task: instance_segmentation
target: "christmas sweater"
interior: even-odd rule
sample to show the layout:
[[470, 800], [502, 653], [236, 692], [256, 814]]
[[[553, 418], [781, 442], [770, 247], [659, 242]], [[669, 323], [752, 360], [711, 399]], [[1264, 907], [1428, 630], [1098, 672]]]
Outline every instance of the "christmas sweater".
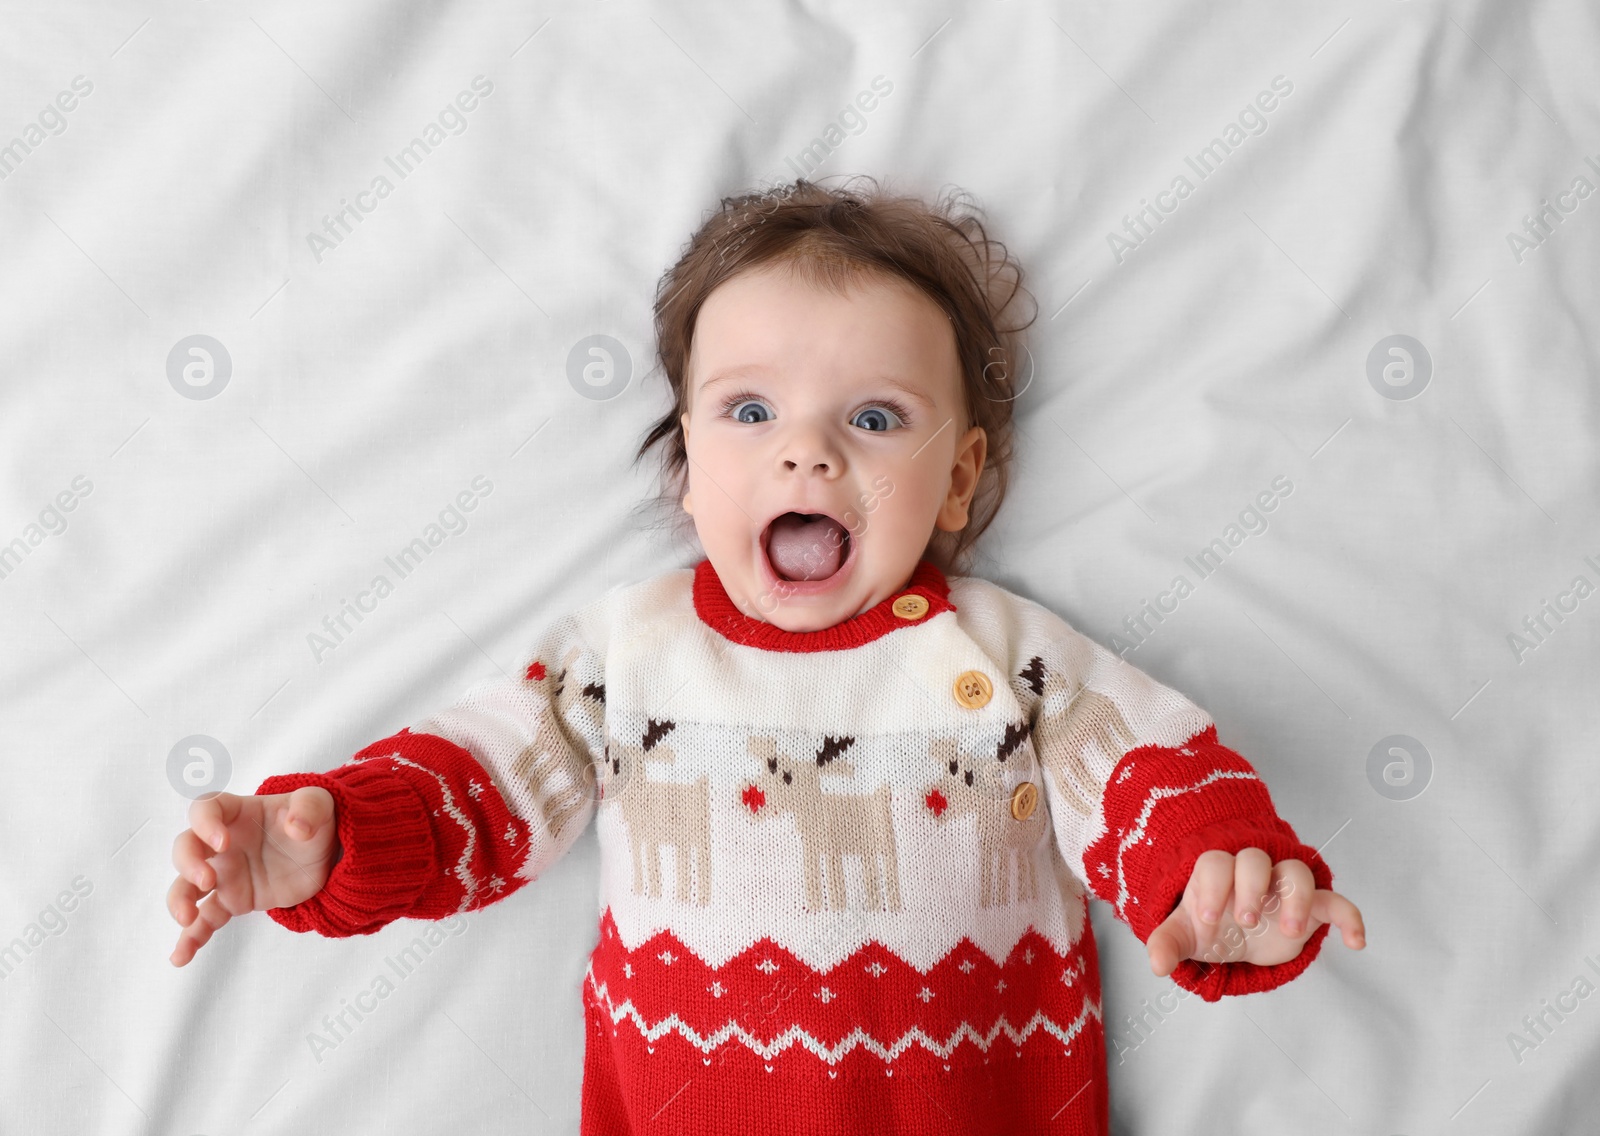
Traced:
[[[333, 771], [268, 777], [258, 794], [320, 784], [334, 795], [341, 854], [317, 896], [269, 915], [284, 927], [336, 937], [370, 933], [398, 918], [439, 919], [501, 901], [536, 879], [594, 822], [600, 851], [598, 935], [581, 988], [585, 1028], [582, 1134], [853, 1133], [1107, 1134], [1109, 1116], [1103, 1007], [1087, 897], [1098, 895], [1142, 942], [1175, 908], [1202, 851], [1253, 848], [1308, 863], [1319, 888], [1332, 887], [1330, 868], [1275, 812], [1266, 787], [1203, 710], [1086, 637], [1045, 608], [977, 577], [949, 576], [924, 560], [901, 591], [830, 629], [790, 633], [738, 610], [707, 560], [611, 592], [549, 625], [511, 676], [472, 687], [451, 707], [375, 742]], [[1180, 963], [1171, 980], [1209, 1001], [1281, 985], [1313, 962], [1328, 931], [1325, 924], [1283, 965]]]

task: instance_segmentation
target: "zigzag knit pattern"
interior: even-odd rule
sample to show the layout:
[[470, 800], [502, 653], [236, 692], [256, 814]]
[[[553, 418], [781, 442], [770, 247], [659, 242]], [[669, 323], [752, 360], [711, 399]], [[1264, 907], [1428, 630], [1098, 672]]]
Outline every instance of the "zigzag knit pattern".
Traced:
[[[793, 634], [738, 611], [705, 561], [613, 592], [551, 625], [511, 678], [475, 686], [450, 707], [369, 746], [336, 770], [268, 777], [258, 794], [320, 784], [335, 796], [341, 855], [319, 895], [270, 916], [288, 928], [336, 936], [370, 933], [397, 918], [438, 919], [500, 901], [534, 880], [595, 822], [601, 850], [599, 935], [580, 994], [587, 1025], [583, 1133], [1105, 1133], [1109, 1118], [1099, 968], [1086, 904], [1094, 893], [1143, 941], [1178, 904], [1197, 856], [1213, 848], [1304, 860], [1320, 888], [1332, 887], [1330, 868], [1276, 813], [1265, 785], [1200, 708], [1081, 635], [1049, 611], [979, 578], [947, 578], [925, 561], [896, 595], [831, 629]], [[1294, 960], [1274, 967], [1184, 961], [1171, 977], [1206, 1000], [1274, 988], [1312, 963], [1328, 931], [1321, 926]]]

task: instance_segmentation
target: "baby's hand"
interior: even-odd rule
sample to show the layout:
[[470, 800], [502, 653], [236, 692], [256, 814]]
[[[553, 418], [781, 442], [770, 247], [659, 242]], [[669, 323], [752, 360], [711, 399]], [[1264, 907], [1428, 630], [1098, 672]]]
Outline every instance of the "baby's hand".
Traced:
[[1241, 961], [1270, 966], [1296, 958], [1303, 945], [1323, 922], [1336, 924], [1347, 948], [1364, 948], [1364, 925], [1359, 910], [1348, 899], [1330, 890], [1316, 889], [1310, 868], [1297, 858], [1273, 863], [1267, 852], [1249, 847], [1235, 855], [1213, 848], [1197, 859], [1179, 906], [1149, 935], [1146, 944], [1154, 974], [1168, 976], [1184, 958], [1216, 963]]
[[338, 854], [334, 797], [324, 788], [304, 785], [292, 793], [247, 797], [226, 793], [194, 801], [189, 810], [190, 827], [174, 841], [172, 860], [179, 873], [168, 892], [167, 907], [183, 929], [169, 961], [183, 967], [216, 931], [236, 915], [297, 904], [322, 890]]

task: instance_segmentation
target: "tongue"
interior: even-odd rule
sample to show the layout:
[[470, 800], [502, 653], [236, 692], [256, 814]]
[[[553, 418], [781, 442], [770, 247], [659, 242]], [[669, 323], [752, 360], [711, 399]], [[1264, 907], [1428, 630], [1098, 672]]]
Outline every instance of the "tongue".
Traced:
[[807, 581], [824, 579], [834, 574], [842, 563], [847, 533], [838, 523], [825, 515], [789, 512], [774, 520], [771, 526], [767, 546], [768, 556], [779, 578], [792, 581]]

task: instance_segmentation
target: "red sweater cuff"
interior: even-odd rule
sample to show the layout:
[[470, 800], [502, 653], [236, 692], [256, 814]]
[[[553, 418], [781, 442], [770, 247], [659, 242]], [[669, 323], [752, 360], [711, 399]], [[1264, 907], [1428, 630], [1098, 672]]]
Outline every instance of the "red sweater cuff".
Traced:
[[320, 892], [295, 906], [269, 909], [267, 914], [281, 925], [295, 931], [313, 930], [330, 938], [372, 933], [408, 913], [435, 873], [435, 852], [427, 803], [403, 777], [372, 762], [357, 762], [322, 773], [299, 773], [269, 776], [256, 790], [256, 795], [287, 793], [307, 784], [326, 788], [336, 800], [335, 820], [341, 855]]
[[[1315, 888], [1332, 889], [1332, 872], [1317, 850], [1301, 842], [1287, 823], [1278, 817], [1227, 820], [1191, 831], [1175, 843], [1163, 866], [1152, 869], [1149, 888], [1154, 910], [1163, 914], [1146, 928], [1134, 927], [1142, 941], [1179, 905], [1198, 857], [1207, 850], [1218, 849], [1236, 854], [1249, 846], [1263, 849], [1275, 863], [1287, 859], [1299, 859], [1311, 869]], [[1178, 985], [1200, 994], [1204, 1001], [1218, 1001], [1222, 996], [1264, 992], [1288, 982], [1307, 968], [1316, 958], [1332, 924], [1318, 926], [1294, 958], [1270, 967], [1246, 962], [1214, 963], [1191, 959], [1181, 961], [1170, 976]]]

